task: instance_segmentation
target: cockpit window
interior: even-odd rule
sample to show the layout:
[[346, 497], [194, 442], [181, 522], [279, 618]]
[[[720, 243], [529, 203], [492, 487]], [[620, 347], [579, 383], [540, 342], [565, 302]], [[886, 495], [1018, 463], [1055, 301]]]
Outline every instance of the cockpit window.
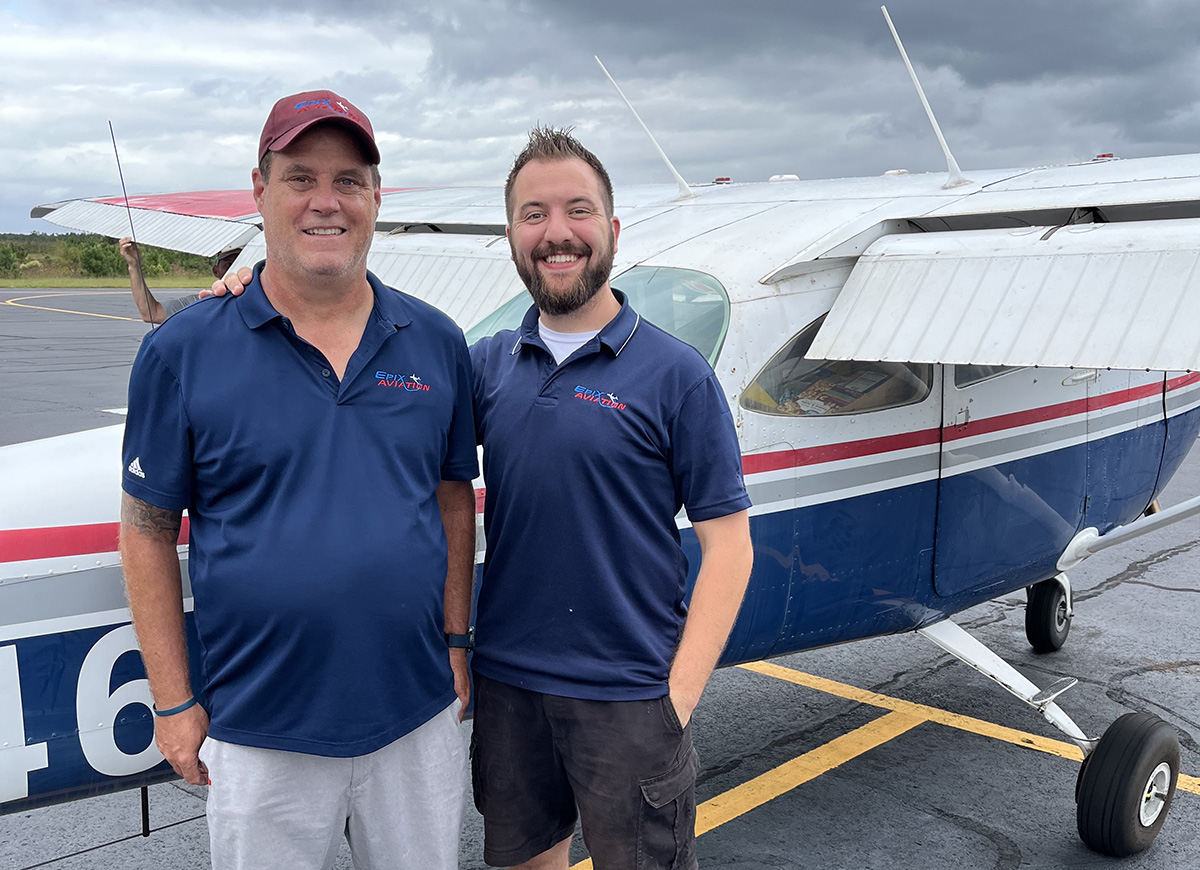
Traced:
[[954, 370], [954, 377], [955, 387], [964, 388], [1015, 370], [1019, 367], [991, 365], [955, 365]]
[[[719, 281], [707, 274], [692, 270], [666, 267], [636, 266], [611, 279], [612, 286], [626, 294], [630, 304], [643, 318], [696, 348], [711, 364], [715, 364], [728, 329], [730, 306], [727, 293]], [[466, 332], [468, 345], [502, 330], [518, 328], [531, 303], [528, 293], [522, 293], [505, 303]]]
[[804, 357], [824, 320], [823, 315], [799, 333], [773, 357], [743, 392], [739, 403], [745, 409], [779, 416], [822, 416], [847, 415], [898, 407], [919, 402], [928, 395], [932, 382], [932, 364], [823, 360], [809, 360]]

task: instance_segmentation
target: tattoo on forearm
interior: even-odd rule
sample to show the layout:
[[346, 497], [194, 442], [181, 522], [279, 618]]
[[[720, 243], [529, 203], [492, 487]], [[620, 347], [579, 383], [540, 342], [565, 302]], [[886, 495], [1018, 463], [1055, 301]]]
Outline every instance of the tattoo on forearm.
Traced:
[[121, 518], [123, 523], [144, 534], [168, 534], [174, 538], [178, 536], [181, 526], [182, 511], [168, 510], [154, 506], [124, 493], [122, 500]]

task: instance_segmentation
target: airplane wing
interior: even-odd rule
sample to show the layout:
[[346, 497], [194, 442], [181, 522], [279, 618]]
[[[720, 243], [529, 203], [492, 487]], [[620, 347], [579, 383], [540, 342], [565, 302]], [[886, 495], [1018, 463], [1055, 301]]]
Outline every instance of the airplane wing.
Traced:
[[[1200, 154], [973, 173], [972, 187], [946, 191], [934, 175], [709, 186], [700, 197], [679, 203], [671, 186], [647, 185], [618, 189], [616, 210], [624, 228], [613, 274], [638, 263], [698, 269], [729, 277], [729, 291], [738, 298], [778, 292], [775, 286], [801, 279], [823, 261], [841, 261], [851, 272], [809, 354], [814, 358], [1181, 370], [1200, 369], [1200, 340], [1185, 329], [1199, 311]], [[386, 189], [368, 265], [383, 281], [429, 301], [468, 328], [522, 290], [504, 238], [503, 191], [493, 187]], [[164, 247], [208, 254], [244, 245], [236, 265], [250, 265], [266, 255], [248, 191], [130, 198], [139, 240]], [[65, 226], [120, 237], [129, 225], [123, 198], [118, 197], [41, 206], [32, 213]]]
[[[502, 193], [498, 188], [385, 188], [367, 267], [383, 280], [439, 307], [466, 329], [523, 289], [512, 265], [504, 236], [505, 218]], [[127, 210], [123, 196], [53, 203], [36, 207], [30, 213], [63, 227], [118, 238], [129, 234], [131, 215], [138, 242], [209, 257], [242, 247], [236, 266], [251, 265], [266, 257], [259, 216], [250, 190], [130, 196]]]
[[1200, 218], [975, 231], [885, 235], [869, 246], [858, 261], [808, 354], [812, 358], [1163, 370], [1200, 370], [1200, 259]]
[[85, 200], [75, 200], [36, 206], [31, 212], [31, 218], [41, 218], [65, 228], [119, 238], [130, 234], [130, 220], [140, 243], [203, 256], [215, 256], [223, 251], [239, 248], [260, 231], [255, 203], [249, 190], [240, 190], [130, 197], [127, 210], [124, 197], [108, 197]]
[[[246, 245], [261, 229], [261, 219], [249, 189], [129, 196], [128, 209], [124, 196], [62, 201], [34, 207], [30, 215], [66, 228], [118, 238], [130, 234], [131, 220], [139, 242], [208, 257]], [[502, 197], [495, 188], [384, 188], [376, 232], [440, 232], [496, 236], [504, 234], [505, 217]]]

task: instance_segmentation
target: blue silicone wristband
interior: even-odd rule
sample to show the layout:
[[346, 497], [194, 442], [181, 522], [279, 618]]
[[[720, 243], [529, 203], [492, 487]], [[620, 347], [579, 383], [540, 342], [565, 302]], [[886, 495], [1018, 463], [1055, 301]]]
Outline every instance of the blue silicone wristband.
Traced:
[[155, 716], [160, 717], [168, 717], [186, 711], [198, 703], [194, 696], [187, 701], [177, 706], [161, 711], [152, 706], [152, 710]]

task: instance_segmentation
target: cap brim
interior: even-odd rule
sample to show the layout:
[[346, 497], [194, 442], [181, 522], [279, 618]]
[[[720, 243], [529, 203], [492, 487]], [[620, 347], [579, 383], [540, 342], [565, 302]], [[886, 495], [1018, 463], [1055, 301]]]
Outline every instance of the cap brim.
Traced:
[[333, 115], [315, 118], [291, 129], [268, 144], [265, 150], [275, 152], [284, 150], [301, 134], [315, 125], [325, 123], [334, 123], [355, 134], [361, 148], [369, 163], [377, 165], [381, 162], [379, 151], [375, 143], [362, 127], [353, 121]]

